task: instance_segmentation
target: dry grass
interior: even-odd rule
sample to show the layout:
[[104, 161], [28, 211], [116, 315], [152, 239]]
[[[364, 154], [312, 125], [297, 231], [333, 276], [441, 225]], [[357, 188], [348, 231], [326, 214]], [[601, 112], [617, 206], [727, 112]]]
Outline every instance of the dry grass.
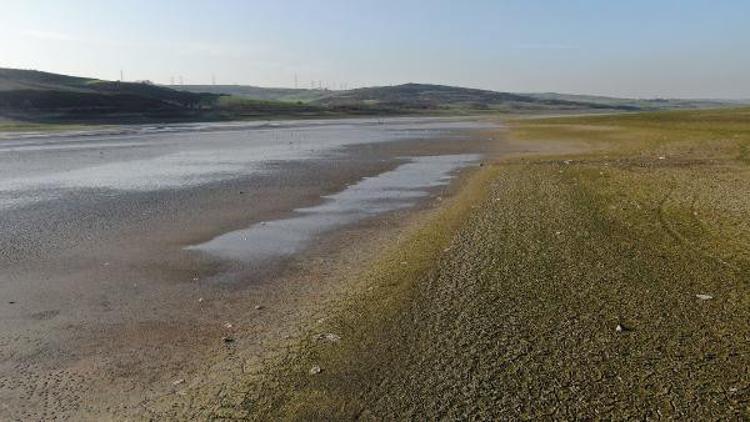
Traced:
[[[515, 121], [510, 125], [516, 141], [588, 143], [594, 153], [563, 156], [515, 159], [483, 168], [457, 199], [363, 275], [369, 279], [368, 290], [352, 293], [320, 330], [342, 336], [336, 344], [309, 338], [296, 351], [249, 380], [240, 413], [227, 412], [216, 417], [260, 419], [426, 419], [625, 418], [742, 419], [750, 416], [750, 168], [747, 155], [750, 142], [750, 110], [742, 109]], [[308, 374], [314, 364], [323, 368], [319, 375]], [[695, 295], [709, 295], [714, 298], [702, 301]]]

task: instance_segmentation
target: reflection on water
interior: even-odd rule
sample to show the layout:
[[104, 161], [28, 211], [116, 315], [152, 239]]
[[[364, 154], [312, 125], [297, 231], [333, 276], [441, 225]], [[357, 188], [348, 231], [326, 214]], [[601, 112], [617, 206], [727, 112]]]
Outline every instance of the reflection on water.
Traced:
[[373, 177], [368, 177], [340, 192], [326, 197], [321, 205], [295, 210], [296, 217], [255, 224], [247, 229], [227, 233], [205, 243], [188, 247], [187, 249], [204, 252], [221, 258], [245, 261], [290, 255], [302, 249], [318, 235], [338, 227], [356, 222], [372, 215], [409, 207], [415, 205], [418, 199], [428, 195], [427, 189], [446, 184], [451, 180], [455, 171], [479, 160], [479, 156], [472, 154], [417, 157], [410, 158], [409, 162], [389, 171]]

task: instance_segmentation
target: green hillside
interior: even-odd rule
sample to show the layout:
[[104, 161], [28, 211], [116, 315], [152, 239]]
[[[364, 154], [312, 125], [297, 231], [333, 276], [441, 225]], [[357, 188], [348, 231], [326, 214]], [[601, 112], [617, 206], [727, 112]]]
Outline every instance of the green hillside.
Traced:
[[142, 121], [195, 120], [223, 120], [265, 118], [334, 117], [357, 115], [466, 114], [489, 113], [572, 113], [655, 110], [678, 108], [711, 108], [736, 104], [712, 100], [630, 99], [549, 93], [541, 94], [520, 94], [450, 86], [411, 83], [393, 86], [372, 87], [338, 91], [226, 85], [157, 86], [149, 82], [118, 82], [29, 70], [0, 68], [0, 119], [31, 122], [98, 122], [121, 123]]
[[70, 118], [103, 116], [118, 114], [137, 114], [147, 116], [175, 116], [188, 115], [209, 107], [216, 102], [218, 96], [211, 94], [198, 94], [174, 90], [147, 83], [116, 82], [62, 75], [38, 71], [0, 68], [0, 113], [5, 116], [25, 118], [31, 117]]

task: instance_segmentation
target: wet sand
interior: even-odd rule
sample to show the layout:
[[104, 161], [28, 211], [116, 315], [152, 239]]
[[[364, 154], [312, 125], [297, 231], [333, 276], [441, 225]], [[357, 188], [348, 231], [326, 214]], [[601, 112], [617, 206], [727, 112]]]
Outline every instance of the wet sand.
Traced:
[[[498, 149], [496, 141], [477, 133], [486, 123], [452, 119], [363, 120], [340, 122], [283, 122], [273, 126], [142, 129], [134, 132], [2, 140], [0, 146], [0, 267], [0, 419], [113, 419], [200, 415], [235, 378], [300, 332], [304, 323], [313, 323], [324, 302], [333, 298], [347, 272], [383, 246], [425, 208], [440, 202], [435, 198], [453, 187], [448, 177]], [[195, 247], [242, 230], [288, 225], [312, 214], [333, 222], [322, 231], [308, 230], [290, 252], [256, 256], [207, 253]], [[426, 173], [414, 165], [436, 163], [451, 155], [461, 158], [417, 185], [378, 183], [394, 173], [414, 182]], [[373, 208], [350, 221], [340, 213], [355, 192], [369, 184], [377, 187], [367, 191]], [[348, 205], [353, 212], [367, 204], [360, 199]], [[306, 221], [304, 227], [321, 227], [320, 221]]]

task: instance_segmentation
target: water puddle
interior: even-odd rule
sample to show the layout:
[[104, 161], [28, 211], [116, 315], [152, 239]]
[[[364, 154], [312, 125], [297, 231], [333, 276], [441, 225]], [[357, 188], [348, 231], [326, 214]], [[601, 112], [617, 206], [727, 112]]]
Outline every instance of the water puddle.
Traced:
[[429, 188], [448, 184], [453, 177], [455, 171], [479, 160], [481, 156], [474, 154], [459, 154], [455, 155], [409, 157], [409, 162], [382, 174], [366, 178], [338, 193], [324, 197], [324, 202], [318, 206], [296, 209], [294, 217], [255, 224], [248, 228], [221, 235], [205, 243], [191, 246], [185, 249], [206, 253], [223, 259], [250, 261], [286, 256], [299, 252], [319, 235], [377, 214], [414, 206], [420, 198], [427, 196]]

